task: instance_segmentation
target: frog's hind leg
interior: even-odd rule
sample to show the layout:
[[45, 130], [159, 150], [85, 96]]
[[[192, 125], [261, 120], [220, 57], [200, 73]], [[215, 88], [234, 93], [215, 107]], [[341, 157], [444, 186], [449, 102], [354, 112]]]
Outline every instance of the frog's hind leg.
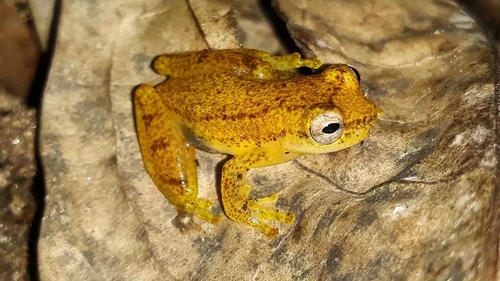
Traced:
[[168, 54], [162, 55], [156, 58], [153, 64], [153, 68], [160, 74], [177, 78], [184, 78], [201, 75], [225, 72], [234, 74], [235, 75], [246, 74], [253, 71], [253, 69], [258, 68], [267, 63], [259, 59], [241, 52], [233, 52], [233, 50], [202, 50], [204, 51], [182, 53], [178, 54]]
[[135, 92], [135, 115], [137, 132], [144, 163], [147, 170], [155, 183], [160, 190], [176, 208], [179, 211], [193, 214], [211, 223], [216, 223], [220, 221], [221, 217], [210, 212], [213, 203], [208, 200], [198, 198], [197, 168], [196, 168], [194, 147], [187, 145], [174, 123], [170, 121], [168, 110], [164, 107], [160, 98], [153, 87], [148, 85], [141, 85]]
[[306, 67], [314, 69], [318, 69], [322, 64], [321, 60], [317, 58], [311, 59], [305, 59], [300, 57], [302, 56], [298, 53], [294, 53], [280, 56], [281, 55], [273, 55], [267, 52], [259, 50], [253, 49], [232, 49], [228, 51], [241, 53], [249, 55], [253, 57], [261, 59], [269, 63], [276, 70], [290, 71], [302, 67]]
[[225, 72], [244, 76], [248, 78], [269, 80], [290, 78], [297, 75], [290, 71], [301, 67], [307, 67], [315, 69], [319, 68], [322, 64], [319, 59], [302, 59], [299, 53], [295, 53], [282, 56], [275, 56], [264, 51], [252, 49], [230, 49], [226, 50], [206, 50], [195, 52], [191, 52], [176, 54], [168, 54], [162, 55], [156, 58], [153, 64], [153, 68], [160, 74], [176, 78], [185, 78], [193, 76]]
[[177, 78], [183, 78], [211, 73], [217, 68], [217, 60], [214, 59], [213, 51], [209, 50], [205, 50], [197, 52], [188, 52], [176, 54], [166, 54], [158, 56], [154, 61], [153, 67], [159, 74]]
[[269, 80], [283, 80], [295, 77], [299, 75], [297, 72], [293, 72], [296, 68], [307, 67], [314, 69], [319, 68], [322, 64], [321, 60], [317, 58], [311, 59], [302, 59], [299, 53], [294, 53], [281, 56], [276, 56], [264, 51], [253, 49], [232, 49], [226, 51], [243, 54], [247, 56], [255, 58], [259, 63], [254, 64], [253, 70], [245, 75], [249, 78]]

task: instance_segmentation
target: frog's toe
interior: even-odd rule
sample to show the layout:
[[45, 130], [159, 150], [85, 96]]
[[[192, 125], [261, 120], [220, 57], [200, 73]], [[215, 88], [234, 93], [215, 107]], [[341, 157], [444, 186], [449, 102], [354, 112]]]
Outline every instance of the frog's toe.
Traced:
[[222, 220], [222, 216], [220, 215], [216, 215], [209, 213], [206, 213], [202, 214], [197, 214], [195, 215], [202, 219], [210, 223], [214, 224], [218, 224]]
[[257, 225], [252, 225], [266, 235], [267, 238], [271, 240], [275, 239], [277, 236], [279, 232], [278, 233], [278, 229], [271, 227], [268, 224], [261, 222]]
[[281, 212], [278, 220], [286, 224], [292, 224], [295, 220], [295, 214], [293, 213], [287, 213]]
[[287, 224], [291, 224], [295, 221], [295, 217], [294, 213], [283, 212], [263, 206], [261, 205], [262, 201], [277, 200], [277, 196], [278, 195], [274, 194], [269, 197], [253, 200], [248, 202], [248, 206], [251, 214], [249, 219], [251, 220], [252, 216], [257, 217], [261, 219], [272, 220], [276, 220]]
[[312, 59], [301, 59], [299, 62], [299, 66], [302, 67], [306, 67], [310, 68], [315, 69], [319, 68], [322, 64], [322, 62], [320, 59], [316, 58]]
[[254, 200], [257, 204], [261, 205], [262, 204], [274, 204], [276, 203], [278, 199], [278, 195], [276, 194], [272, 194], [266, 197], [255, 199]]
[[295, 219], [295, 215], [292, 213], [286, 213], [264, 208], [259, 205], [250, 206], [251, 212], [247, 219], [248, 219], [247, 223], [257, 229], [263, 233], [271, 240], [275, 238], [278, 234], [278, 229], [272, 227], [267, 224], [262, 220], [276, 220], [280, 221], [284, 223], [291, 224]]
[[213, 205], [213, 202], [214, 201], [205, 199], [197, 198], [195, 204], [197, 208], [209, 210], [211, 209]]
[[222, 218], [220, 215], [216, 215], [210, 212], [214, 203], [210, 200], [203, 199], [197, 198], [194, 202], [186, 204], [185, 205], [183, 209], [185, 209], [184, 211], [191, 213], [200, 218], [210, 223], [215, 224], [220, 222]]
[[219, 215], [217, 215], [213, 214], [206, 210], [200, 209], [194, 211], [193, 213], [194, 215], [210, 223], [215, 224], [219, 223], [221, 221], [222, 217]]

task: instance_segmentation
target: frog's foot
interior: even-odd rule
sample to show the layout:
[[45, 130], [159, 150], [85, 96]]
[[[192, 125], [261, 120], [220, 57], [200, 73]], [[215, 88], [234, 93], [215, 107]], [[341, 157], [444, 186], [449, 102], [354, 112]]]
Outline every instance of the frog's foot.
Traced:
[[259, 214], [262, 219], [273, 220], [277, 220], [286, 224], [291, 224], [295, 221], [295, 217], [294, 213], [283, 212], [270, 208], [263, 206], [264, 205], [273, 205], [277, 202], [278, 198], [278, 194], [269, 195], [271, 196], [250, 200], [248, 202], [249, 210], [253, 210]]
[[177, 206], [177, 209], [182, 212], [190, 213], [210, 223], [215, 224], [220, 222], [222, 218], [220, 215], [214, 215], [211, 211], [213, 204], [211, 200], [197, 198], [195, 201], [186, 203], [181, 205], [182, 206]]
[[263, 233], [271, 240], [275, 238], [278, 234], [278, 229], [272, 227], [263, 221], [265, 220], [276, 220], [287, 224], [291, 224], [295, 221], [295, 217], [294, 213], [281, 212], [273, 208], [262, 206], [271, 204], [273, 205], [277, 202], [278, 196], [277, 194], [273, 194], [267, 197], [256, 199], [250, 199], [237, 210], [226, 210], [226, 212], [230, 218], [236, 221], [249, 224]]
[[293, 53], [288, 55], [278, 56], [273, 56], [263, 59], [268, 62], [275, 68], [281, 70], [291, 70], [302, 67], [306, 67], [310, 68], [315, 69], [319, 68], [322, 64], [321, 60], [317, 58], [311, 59], [302, 59], [299, 53]]

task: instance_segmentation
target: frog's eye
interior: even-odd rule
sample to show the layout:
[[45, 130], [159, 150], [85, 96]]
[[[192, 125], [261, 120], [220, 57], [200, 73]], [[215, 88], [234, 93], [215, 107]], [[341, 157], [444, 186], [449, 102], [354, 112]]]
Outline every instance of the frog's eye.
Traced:
[[342, 136], [343, 126], [342, 117], [338, 113], [332, 112], [327, 112], [319, 115], [314, 119], [312, 121], [309, 129], [312, 139], [319, 144], [329, 144], [334, 142]]
[[359, 73], [356, 68], [350, 65], [347, 65], [351, 70], [356, 77], [358, 81], [359, 83], [361, 79], [361, 78]]

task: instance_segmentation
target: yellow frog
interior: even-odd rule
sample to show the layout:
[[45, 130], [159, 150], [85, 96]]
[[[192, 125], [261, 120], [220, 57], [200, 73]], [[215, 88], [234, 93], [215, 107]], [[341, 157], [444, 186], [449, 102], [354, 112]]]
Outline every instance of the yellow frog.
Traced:
[[221, 192], [224, 211], [231, 220], [252, 225], [273, 240], [277, 235], [279, 230], [268, 225], [264, 220], [277, 220], [287, 224], [294, 223], [296, 215], [263, 206], [276, 203], [278, 198], [276, 194], [261, 199], [249, 199], [250, 186], [244, 183], [248, 169], [284, 163], [305, 154], [323, 154], [344, 149], [365, 139], [381, 110], [365, 98], [360, 88], [357, 72], [347, 65], [332, 65], [318, 75], [304, 76], [291, 71], [300, 67], [318, 68], [322, 65], [320, 59], [302, 59], [298, 53], [282, 56], [275, 56], [263, 51], [247, 49], [227, 50], [211, 50], [159, 56], [154, 63], [154, 68], [158, 73], [169, 77], [167, 81], [157, 86], [141, 85], [135, 91], [135, 114], [137, 131], [144, 163], [154, 182], [179, 212], [191, 213], [211, 223], [218, 223], [222, 217], [211, 213], [212, 202], [198, 197], [198, 186], [194, 147], [235, 156], [224, 164], [222, 171]]

